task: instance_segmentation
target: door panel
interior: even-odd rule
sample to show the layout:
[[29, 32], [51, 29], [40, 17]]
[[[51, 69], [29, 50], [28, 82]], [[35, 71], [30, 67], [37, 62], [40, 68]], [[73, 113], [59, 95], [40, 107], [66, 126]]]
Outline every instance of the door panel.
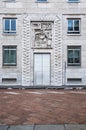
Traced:
[[43, 84], [49, 85], [50, 83], [50, 54], [43, 54]]
[[41, 85], [42, 81], [42, 72], [41, 74], [42, 70], [42, 60], [41, 55], [35, 54], [34, 58], [35, 62], [34, 67], [34, 82], [36, 86], [39, 82], [39, 85]]
[[34, 57], [34, 85], [49, 85], [50, 83], [50, 54], [35, 54]]

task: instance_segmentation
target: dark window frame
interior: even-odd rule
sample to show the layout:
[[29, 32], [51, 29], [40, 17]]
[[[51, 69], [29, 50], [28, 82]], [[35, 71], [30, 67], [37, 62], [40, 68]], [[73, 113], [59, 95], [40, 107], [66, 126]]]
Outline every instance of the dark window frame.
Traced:
[[15, 2], [17, 0], [3, 0], [3, 2]]
[[[3, 33], [8, 34], [16, 34], [16, 29], [17, 31], [16, 24], [17, 24], [16, 19], [18, 18], [3, 18]], [[6, 22], [7, 20], [7, 24]], [[7, 25], [8, 23], [8, 27]], [[6, 30], [6, 28], [7, 28], [7, 29]]]
[[36, 2], [43, 3], [49, 1], [47, 0], [36, 0]]
[[73, 3], [77, 3], [81, 1], [79, 0], [68, 0], [68, 2]]
[[[7, 46], [3, 46], [3, 62], [3, 66], [17, 66], [17, 46], [13, 45], [15, 46], [5, 45]], [[10, 61], [10, 57], [13, 55], [10, 55], [12, 50], [15, 50], [15, 63], [10, 63], [9, 61]], [[5, 59], [5, 52], [4, 51], [5, 51], [8, 50], [9, 52], [9, 56], [8, 57], [9, 59], [8, 58], [8, 63], [6, 63], [4, 57]]]
[[[67, 34], [80, 34], [81, 30], [80, 27], [81, 29], [81, 19], [79, 18], [69, 18], [67, 19], [68, 25], [67, 30]], [[69, 27], [70, 29], [69, 23], [70, 20], [72, 25], [70, 30]], [[79, 26], [75, 26], [76, 22], [78, 22]], [[77, 28], [78, 28], [78, 29], [77, 30]]]
[[[81, 66], [81, 46], [67, 46], [67, 66]], [[76, 55], [74, 55], [76, 51], [79, 51], [79, 62], [77, 64], [76, 59], [78, 59], [74, 57]], [[70, 58], [74, 61], [71, 63], [69, 61], [69, 51], [72, 51], [73, 57], [73, 58]]]

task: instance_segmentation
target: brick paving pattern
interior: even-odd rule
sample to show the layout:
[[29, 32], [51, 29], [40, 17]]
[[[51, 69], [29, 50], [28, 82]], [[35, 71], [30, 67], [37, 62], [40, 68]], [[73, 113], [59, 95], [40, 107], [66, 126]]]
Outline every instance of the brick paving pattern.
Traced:
[[14, 89], [10, 90], [4, 89], [0, 89], [0, 124], [17, 125], [22, 124], [20, 125], [35, 124], [68, 124], [86, 124], [86, 90], [59, 90], [51, 89], [30, 89], [22, 90]]

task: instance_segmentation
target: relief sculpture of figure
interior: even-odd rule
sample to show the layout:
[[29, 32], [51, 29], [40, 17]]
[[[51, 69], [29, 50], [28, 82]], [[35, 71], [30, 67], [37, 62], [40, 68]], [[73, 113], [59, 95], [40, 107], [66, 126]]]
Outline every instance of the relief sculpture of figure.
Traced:
[[39, 22], [41, 23], [38, 22], [34, 23], [33, 21], [33, 23], [34, 27], [33, 25], [34, 31], [34, 43], [35, 47], [51, 47], [52, 39], [52, 22]]

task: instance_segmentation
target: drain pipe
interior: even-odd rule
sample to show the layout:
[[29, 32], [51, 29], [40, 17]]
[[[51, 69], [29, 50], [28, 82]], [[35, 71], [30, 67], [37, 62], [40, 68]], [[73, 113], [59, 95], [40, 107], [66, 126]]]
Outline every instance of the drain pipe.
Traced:
[[65, 60], [64, 67], [64, 86], [66, 86], [66, 62]]

